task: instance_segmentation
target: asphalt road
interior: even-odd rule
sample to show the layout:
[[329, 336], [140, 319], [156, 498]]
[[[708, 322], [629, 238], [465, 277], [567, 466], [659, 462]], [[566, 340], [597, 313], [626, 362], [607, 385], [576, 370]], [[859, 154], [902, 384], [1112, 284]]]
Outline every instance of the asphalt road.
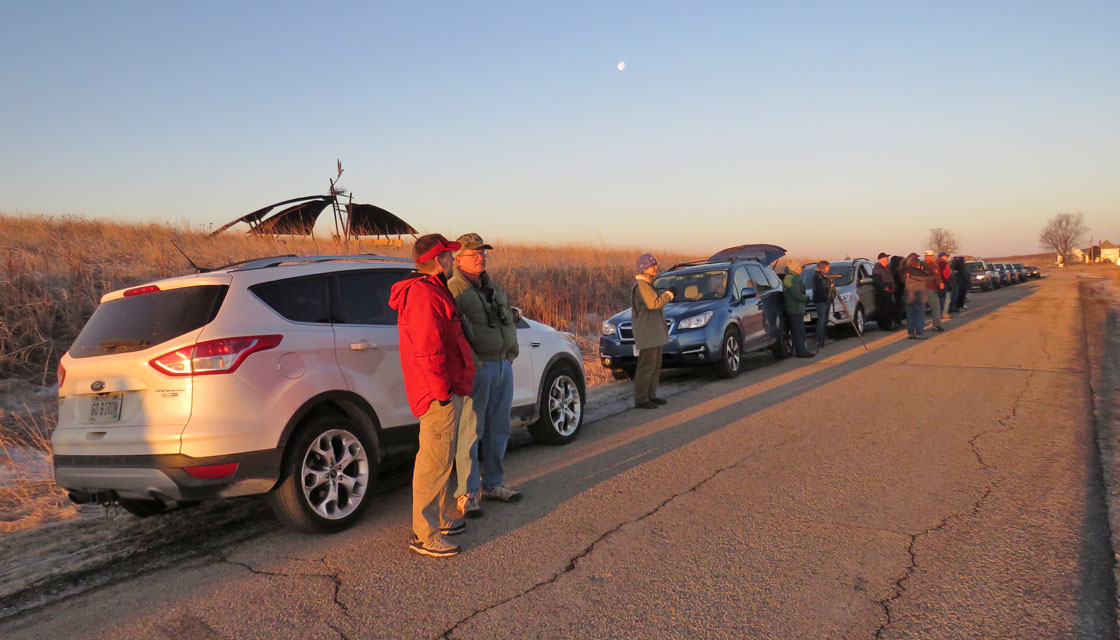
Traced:
[[904, 333], [869, 332], [869, 353], [854, 338], [833, 342], [814, 360], [751, 358], [746, 374], [729, 382], [702, 375], [657, 412], [632, 410], [592, 422], [570, 447], [522, 447], [507, 457], [507, 478], [527, 495], [516, 505], [484, 503], [487, 514], [458, 539], [466, 551], [454, 559], [421, 558], [407, 552], [409, 493], [404, 487], [387, 490], [361, 524], [336, 536], [307, 536], [265, 525], [252, 535], [225, 540], [174, 563], [0, 621], [0, 638], [204, 638], [1116, 638], [1112, 561], [1097, 453], [1091, 427], [1082, 317], [1072, 276], [1059, 276], [973, 297], [967, 314], [946, 323], [948, 331], [923, 342], [907, 341]]

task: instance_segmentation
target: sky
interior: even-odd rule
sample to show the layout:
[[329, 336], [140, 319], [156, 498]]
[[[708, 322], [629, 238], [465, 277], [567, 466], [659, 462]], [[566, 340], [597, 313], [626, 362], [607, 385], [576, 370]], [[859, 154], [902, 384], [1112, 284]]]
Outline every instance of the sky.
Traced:
[[[797, 255], [860, 256], [921, 250], [932, 226], [954, 231], [964, 253], [991, 256], [1039, 252], [1038, 232], [1056, 213], [1083, 213], [1095, 239], [1120, 240], [1120, 2], [947, 1], [935, 2], [581, 2], [62, 2], [39, 0], [0, 4], [0, 212], [218, 226], [275, 201], [326, 192], [340, 159], [345, 170], [340, 182], [359, 201], [385, 207], [424, 233], [479, 233], [488, 240], [542, 244], [586, 244], [706, 252], [741, 243], [777, 243]], [[328, 209], [315, 233], [334, 232]]]

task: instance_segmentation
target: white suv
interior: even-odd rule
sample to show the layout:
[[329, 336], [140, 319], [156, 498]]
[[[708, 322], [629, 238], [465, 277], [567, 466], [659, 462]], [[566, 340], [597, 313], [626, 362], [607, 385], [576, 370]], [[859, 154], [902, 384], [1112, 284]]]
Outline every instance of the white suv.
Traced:
[[[303, 531], [338, 531], [353, 523], [364, 510], [381, 462], [391, 456], [415, 453], [419, 423], [409, 410], [401, 373], [395, 312], [388, 304], [391, 284], [415, 274], [412, 261], [380, 255], [265, 258], [108, 293], [59, 364], [59, 423], [52, 437], [56, 481], [75, 502], [116, 502], [141, 517], [203, 499], [265, 493], [279, 519]], [[527, 425], [535, 441], [556, 444], [571, 442], [582, 425], [585, 388], [580, 353], [572, 335], [518, 317], [519, 356], [514, 363], [513, 425]]]

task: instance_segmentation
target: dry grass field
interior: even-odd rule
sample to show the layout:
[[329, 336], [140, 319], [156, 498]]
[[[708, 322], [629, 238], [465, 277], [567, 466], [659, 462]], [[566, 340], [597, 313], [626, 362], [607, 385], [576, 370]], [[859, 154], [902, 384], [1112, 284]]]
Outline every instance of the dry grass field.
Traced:
[[[55, 424], [54, 386], [59, 357], [67, 350], [105, 292], [194, 271], [172, 243], [178, 244], [199, 266], [213, 267], [256, 257], [289, 254], [299, 255], [368, 253], [408, 256], [411, 247], [386, 247], [367, 242], [339, 243], [330, 238], [252, 236], [232, 231], [213, 238], [186, 225], [129, 224], [64, 217], [0, 215], [0, 423], [0, 530], [35, 521], [38, 514], [54, 513], [65, 500], [43, 474], [42, 460], [49, 460], [49, 436]], [[603, 320], [626, 306], [635, 260], [646, 249], [562, 246], [537, 246], [495, 243], [489, 270], [527, 316], [578, 336], [590, 385], [600, 383], [609, 378], [597, 362], [597, 332]], [[664, 265], [698, 257], [655, 251]]]

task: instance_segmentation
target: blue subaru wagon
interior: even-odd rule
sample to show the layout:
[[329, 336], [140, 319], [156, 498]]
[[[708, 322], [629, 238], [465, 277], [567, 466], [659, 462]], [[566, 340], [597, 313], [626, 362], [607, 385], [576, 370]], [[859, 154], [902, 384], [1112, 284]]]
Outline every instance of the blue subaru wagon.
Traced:
[[[769, 349], [776, 358], [785, 358], [792, 352], [792, 341], [785, 315], [781, 281], [770, 266], [787, 253], [784, 249], [774, 245], [757, 244], [739, 246], [723, 250], [706, 260], [675, 265], [653, 281], [658, 292], [673, 288], [676, 297], [664, 307], [670, 342], [663, 347], [663, 367], [712, 365], [720, 377], [730, 378], [740, 374], [743, 353]], [[631, 323], [631, 308], [613, 316], [603, 323], [600, 339], [600, 356], [602, 364], [619, 380], [632, 376], [637, 362]]]

